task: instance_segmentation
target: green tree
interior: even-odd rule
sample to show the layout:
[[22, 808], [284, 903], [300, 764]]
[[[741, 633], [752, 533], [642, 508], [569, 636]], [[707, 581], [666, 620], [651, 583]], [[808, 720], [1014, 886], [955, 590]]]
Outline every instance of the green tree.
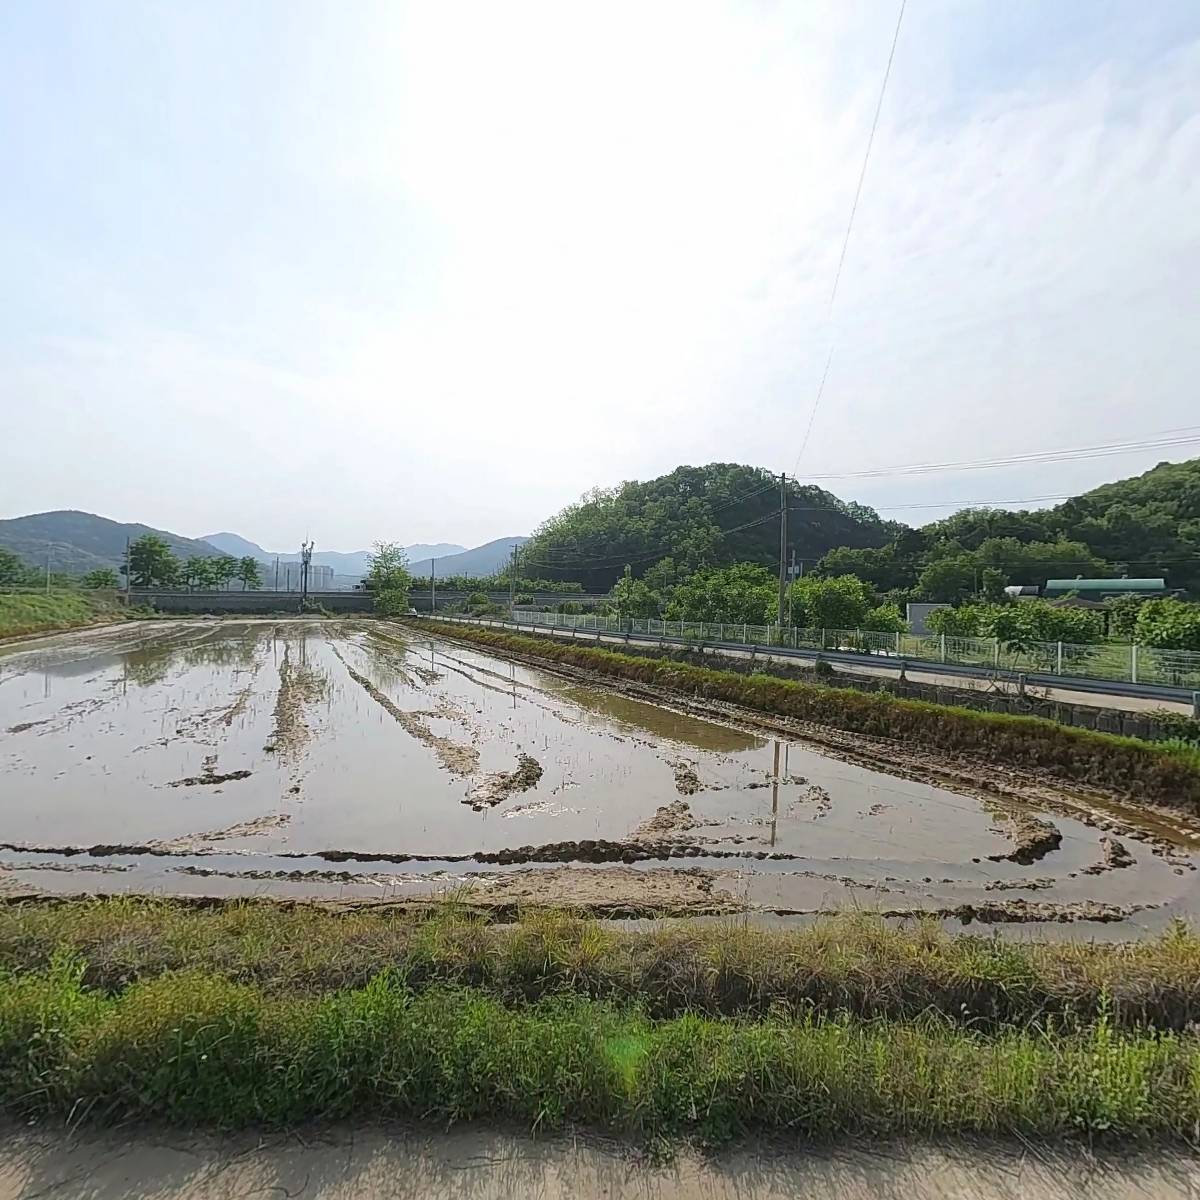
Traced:
[[188, 590], [205, 589], [211, 586], [213, 581], [212, 558], [204, 556], [191, 556], [182, 563], [179, 572], [179, 577]]
[[640, 619], [658, 617], [660, 612], [660, 598], [643, 579], [632, 578], [631, 569], [627, 566], [624, 574], [611, 591], [620, 617]]
[[876, 606], [867, 612], [861, 624], [861, 628], [872, 631], [894, 633], [904, 632], [908, 629], [908, 625], [899, 607], [891, 602]]
[[980, 592], [987, 601], [998, 603], [1004, 602], [1006, 598], [1005, 588], [1007, 584], [1008, 576], [1005, 571], [994, 567], [985, 567], [980, 574]]
[[1138, 613], [1135, 628], [1136, 639], [1139, 644], [1165, 649], [1200, 651], [1200, 604], [1189, 603], [1172, 598], [1148, 600]]
[[375, 611], [384, 616], [396, 616], [406, 614], [409, 608], [409, 591], [411, 583], [406, 554], [402, 546], [396, 542], [375, 542], [366, 581], [367, 587], [373, 593]]
[[107, 589], [114, 590], [120, 587], [120, 580], [117, 570], [110, 568], [97, 568], [83, 575], [80, 580], [81, 586], [88, 589]]
[[885, 546], [860, 548], [837, 547], [825, 554], [816, 565], [815, 574], [833, 577], [848, 574], [857, 577], [881, 592], [913, 586], [917, 576], [912, 557], [902, 556], [893, 542]]
[[874, 603], [872, 588], [854, 575], [830, 577], [810, 575], [797, 580], [791, 587], [791, 624], [812, 628], [856, 629], [865, 627], [864, 622]]
[[262, 587], [262, 580], [260, 564], [253, 556], [244, 556], [237, 561], [237, 577], [241, 582], [243, 590], [249, 589], [256, 590]]
[[1123, 641], [1135, 641], [1137, 620], [1143, 606], [1149, 601], [1144, 596], [1125, 595], [1105, 600], [1104, 610], [1107, 621], [1107, 631], [1109, 636]]
[[132, 578], [132, 587], [144, 589], [175, 586], [180, 580], [181, 565], [179, 560], [172, 552], [168, 543], [156, 534], [146, 534], [132, 541], [129, 550], [129, 568]]
[[766, 569], [754, 563], [739, 563], [725, 568], [698, 571], [687, 578], [675, 589], [667, 609], [667, 618], [673, 620], [765, 624], [773, 620], [777, 594], [777, 583]]
[[928, 564], [919, 575], [916, 586], [919, 594], [927, 601], [950, 603], [964, 598], [974, 591], [977, 583], [978, 571], [975, 559], [970, 554], [961, 553], [938, 559]]
[[13, 587], [26, 585], [33, 582], [34, 572], [29, 569], [16, 554], [6, 548], [0, 547], [0, 586]]
[[234, 578], [239, 576], [239, 559], [229, 555], [222, 555], [210, 560], [211, 564], [210, 568], [213, 585], [218, 588], [227, 588]]

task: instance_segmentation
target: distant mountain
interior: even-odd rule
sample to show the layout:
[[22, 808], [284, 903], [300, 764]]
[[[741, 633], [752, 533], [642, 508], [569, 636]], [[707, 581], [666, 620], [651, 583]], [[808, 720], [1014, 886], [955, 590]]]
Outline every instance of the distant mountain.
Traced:
[[404, 547], [410, 562], [421, 561], [427, 559], [444, 557], [466, 553], [468, 548], [457, 544], [449, 543], [439, 543], [435, 544], [415, 544]]
[[[223, 553], [240, 558], [250, 556], [262, 561], [275, 558], [257, 544], [229, 531], [204, 536], [202, 540], [215, 547]], [[291, 557], [299, 558], [298, 554]]]
[[[277, 559], [282, 562], [300, 561], [300, 551], [272, 552], [234, 533], [222, 532], [205, 536], [203, 540], [218, 548], [223, 552], [237, 557], [252, 556], [264, 563], [271, 564]], [[370, 550], [347, 552], [313, 550], [313, 564], [331, 566], [336, 576], [343, 576], [357, 583], [369, 569]], [[465, 551], [465, 547], [450, 543], [416, 544], [405, 547], [409, 560], [460, 554]], [[354, 586], [351, 582], [342, 586]]]
[[30, 565], [44, 565], [48, 553], [53, 571], [69, 574], [81, 573], [103, 567], [119, 568], [123, 562], [127, 542], [152, 532], [164, 539], [175, 554], [181, 557], [218, 555], [221, 549], [205, 540], [191, 539], [142, 524], [117, 522], [94, 514], [73, 510], [58, 510], [0, 521], [0, 545], [10, 549]]
[[[514, 547], [522, 545], [530, 539], [526, 537], [509, 537], [497, 539], [463, 552], [437, 557], [437, 576], [442, 577], [456, 575], [477, 577], [491, 575], [507, 566]], [[410, 556], [410, 571], [413, 576], [424, 577], [430, 574], [432, 564], [430, 558], [415, 560]]]

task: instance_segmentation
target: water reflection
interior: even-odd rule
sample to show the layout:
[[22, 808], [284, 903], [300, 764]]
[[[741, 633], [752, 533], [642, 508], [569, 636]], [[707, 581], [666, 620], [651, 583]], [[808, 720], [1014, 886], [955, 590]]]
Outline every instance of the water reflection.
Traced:
[[649, 732], [663, 738], [705, 750], [726, 753], [733, 753], [766, 747], [767, 741], [747, 732], [706, 721], [617, 694], [573, 685], [557, 688], [558, 693], [582, 708], [626, 726]]

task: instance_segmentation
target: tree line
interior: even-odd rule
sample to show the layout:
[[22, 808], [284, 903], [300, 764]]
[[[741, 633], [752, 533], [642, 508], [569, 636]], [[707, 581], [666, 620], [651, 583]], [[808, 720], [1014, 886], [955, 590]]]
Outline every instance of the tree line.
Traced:
[[236, 579], [244, 589], [256, 590], [262, 587], [261, 565], [251, 555], [240, 558], [228, 555], [180, 557], [174, 554], [166, 540], [154, 534], [146, 534], [130, 543], [128, 562], [122, 566], [121, 574], [129, 574], [131, 586], [138, 589], [175, 588], [223, 589], [229, 587]]

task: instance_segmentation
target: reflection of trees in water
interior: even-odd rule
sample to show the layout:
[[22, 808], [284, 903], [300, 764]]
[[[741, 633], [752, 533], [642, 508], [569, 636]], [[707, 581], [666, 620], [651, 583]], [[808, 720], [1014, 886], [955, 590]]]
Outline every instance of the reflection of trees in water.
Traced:
[[140, 686], [151, 686], [162, 682], [174, 671], [180, 672], [202, 666], [221, 668], [252, 668], [266, 636], [263, 631], [254, 631], [237, 638], [224, 637], [195, 643], [175, 644], [167, 643], [127, 652], [124, 660], [126, 679]]

